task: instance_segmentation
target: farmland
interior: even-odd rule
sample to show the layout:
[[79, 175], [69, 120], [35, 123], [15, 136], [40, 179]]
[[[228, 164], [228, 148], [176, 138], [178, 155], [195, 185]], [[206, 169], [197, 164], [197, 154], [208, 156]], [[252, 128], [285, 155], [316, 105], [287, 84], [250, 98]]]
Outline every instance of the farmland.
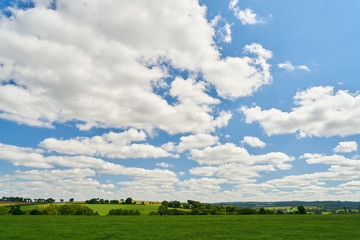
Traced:
[[14, 216], [6, 215], [0, 216], [0, 239], [119, 239], [360, 239], [360, 215], [269, 215], [263, 216], [259, 215], [247, 216], [234, 215], [220, 216], [107, 216]]

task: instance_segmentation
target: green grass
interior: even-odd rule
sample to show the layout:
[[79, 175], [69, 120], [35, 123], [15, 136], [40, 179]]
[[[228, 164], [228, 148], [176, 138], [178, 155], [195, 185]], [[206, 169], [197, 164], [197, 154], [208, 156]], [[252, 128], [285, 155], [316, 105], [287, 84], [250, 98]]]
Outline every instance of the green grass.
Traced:
[[157, 211], [160, 205], [143, 205], [133, 204], [129, 205], [123, 204], [80, 204], [86, 206], [96, 211], [101, 215], [107, 215], [110, 209], [118, 209], [120, 208], [125, 209], [131, 210], [130, 209], [139, 211], [141, 215], [150, 215], [148, 214], [152, 211]]
[[246, 216], [242, 215], [230, 216], [111, 216], [8, 216], [0, 216], [0, 239], [106, 239], [165, 239], [169, 240], [182, 239], [205, 239], [209, 240], [216, 239], [297, 239], [360, 239], [360, 215], [288, 215]]
[[[110, 209], [118, 209], [120, 208], [125, 209], [131, 210], [130, 209], [139, 211], [141, 215], [148, 215], [152, 211], [157, 211], [160, 205], [159, 204], [147, 205], [143, 205], [133, 204], [129, 205], [123, 204], [80, 204], [86, 206], [92, 209], [93, 209], [95, 213], [96, 211], [101, 215], [107, 215]], [[36, 205], [31, 205], [21, 206], [21, 210], [30, 210], [36, 208], [40, 208], [38, 209], [44, 208], [50, 205], [51, 204], [34, 204]], [[68, 204], [70, 203], [55, 203], [57, 205]], [[78, 204], [80, 203], [76, 203], [74, 204]]]

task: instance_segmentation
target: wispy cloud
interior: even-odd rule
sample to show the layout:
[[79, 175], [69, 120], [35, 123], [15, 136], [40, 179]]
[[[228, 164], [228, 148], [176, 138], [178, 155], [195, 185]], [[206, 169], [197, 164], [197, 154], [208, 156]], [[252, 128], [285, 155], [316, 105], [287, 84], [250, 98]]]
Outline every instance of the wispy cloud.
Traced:
[[264, 20], [259, 18], [256, 13], [254, 13], [252, 9], [247, 8], [243, 10], [242, 11], [238, 5], [237, 7], [238, 1], [239, 0], [231, 0], [228, 7], [234, 11], [234, 16], [238, 18], [241, 22], [244, 25], [248, 24], [250, 25], [262, 23], [266, 22]]
[[295, 66], [289, 61], [284, 62], [286, 63], [280, 63], [279, 62], [278, 67], [286, 70], [289, 71], [299, 70], [310, 71], [310, 69], [305, 65], [301, 65]]

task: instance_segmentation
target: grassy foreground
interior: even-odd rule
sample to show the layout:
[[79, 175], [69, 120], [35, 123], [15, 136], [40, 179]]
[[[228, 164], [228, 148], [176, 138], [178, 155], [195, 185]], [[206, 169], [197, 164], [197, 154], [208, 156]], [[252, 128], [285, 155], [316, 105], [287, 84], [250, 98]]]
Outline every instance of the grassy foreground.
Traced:
[[360, 239], [360, 215], [289, 215], [247, 216], [241, 215], [229, 216], [19, 216], [1, 215], [0, 220], [0, 239], [180, 239], [276, 239]]

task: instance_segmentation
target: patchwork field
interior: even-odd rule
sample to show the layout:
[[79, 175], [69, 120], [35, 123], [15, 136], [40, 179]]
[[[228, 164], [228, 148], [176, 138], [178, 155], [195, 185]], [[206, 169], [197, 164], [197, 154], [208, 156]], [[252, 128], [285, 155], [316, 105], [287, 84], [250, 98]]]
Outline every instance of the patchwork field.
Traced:
[[272, 215], [262, 216], [258, 215], [250, 216], [161, 216], [18, 216], [2, 215], [0, 219], [0, 239], [180, 239], [249, 239], [346, 239], [360, 239], [360, 215]]

